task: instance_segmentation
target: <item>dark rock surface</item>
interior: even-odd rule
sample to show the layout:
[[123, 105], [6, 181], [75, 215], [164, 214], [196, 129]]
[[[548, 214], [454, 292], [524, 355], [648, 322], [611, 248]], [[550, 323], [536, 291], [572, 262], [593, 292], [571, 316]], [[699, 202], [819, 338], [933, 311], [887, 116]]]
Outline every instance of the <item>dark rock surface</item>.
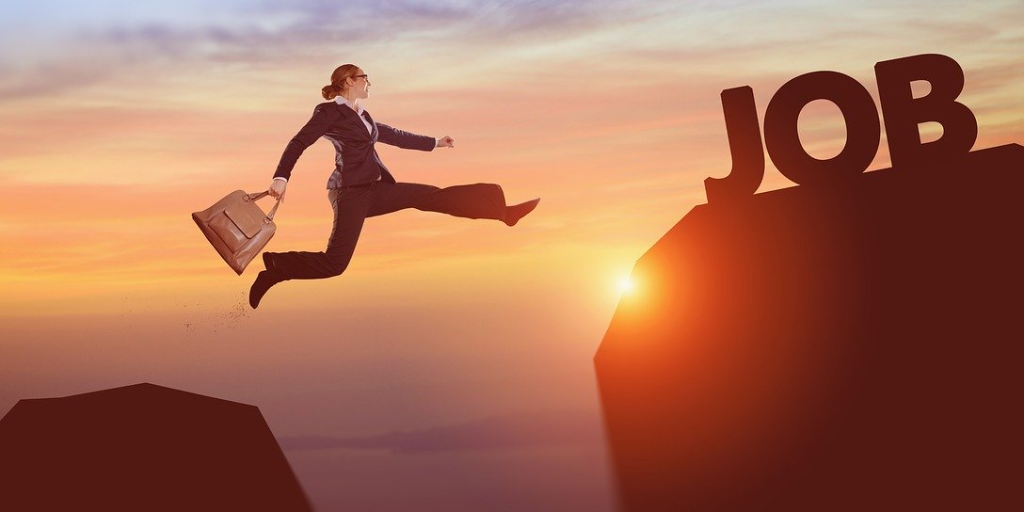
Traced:
[[689, 510], [1021, 510], [1024, 500], [1015, 481], [1023, 451], [1020, 402], [1024, 381], [1024, 295], [1024, 146], [1010, 145], [975, 152], [928, 168], [879, 170], [824, 186], [801, 186], [695, 207], [639, 260], [632, 275], [637, 290], [622, 299], [594, 360], [622, 507], [628, 511]]
[[0, 421], [0, 510], [102, 510], [106, 511], [177, 510], [203, 511], [246, 510], [309, 511], [312, 507], [257, 407], [180, 391], [147, 383], [60, 398], [20, 400]]

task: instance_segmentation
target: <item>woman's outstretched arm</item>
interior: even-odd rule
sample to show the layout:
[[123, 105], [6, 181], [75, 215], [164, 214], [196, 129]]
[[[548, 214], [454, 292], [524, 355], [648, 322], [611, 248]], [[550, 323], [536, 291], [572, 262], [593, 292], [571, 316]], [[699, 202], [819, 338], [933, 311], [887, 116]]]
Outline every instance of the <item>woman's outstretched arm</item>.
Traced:
[[436, 139], [433, 137], [415, 134], [398, 129], [382, 123], [376, 123], [379, 133], [377, 141], [405, 149], [413, 149], [426, 151], [430, 151], [436, 147], [453, 147], [454, 140], [447, 136], [444, 138], [451, 142], [451, 145], [446, 144], [442, 144], [442, 139]]

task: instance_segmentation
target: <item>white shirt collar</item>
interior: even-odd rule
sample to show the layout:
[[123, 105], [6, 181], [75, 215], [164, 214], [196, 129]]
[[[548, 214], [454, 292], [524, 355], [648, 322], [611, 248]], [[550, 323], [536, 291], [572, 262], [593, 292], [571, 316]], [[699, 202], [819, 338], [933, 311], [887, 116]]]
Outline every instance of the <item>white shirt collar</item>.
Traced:
[[[348, 106], [346, 107], [351, 108], [351, 104], [349, 103], [347, 99], [340, 95], [335, 98], [335, 102], [341, 105]], [[361, 116], [364, 110], [363, 106], [358, 101], [356, 110], [357, 114]]]

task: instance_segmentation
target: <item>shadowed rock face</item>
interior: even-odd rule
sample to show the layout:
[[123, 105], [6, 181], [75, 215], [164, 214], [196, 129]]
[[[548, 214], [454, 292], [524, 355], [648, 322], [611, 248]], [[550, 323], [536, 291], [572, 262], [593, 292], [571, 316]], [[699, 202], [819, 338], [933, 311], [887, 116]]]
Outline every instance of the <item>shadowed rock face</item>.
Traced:
[[871, 171], [830, 187], [800, 186], [694, 208], [638, 261], [632, 274], [637, 290], [622, 299], [594, 360], [622, 506], [628, 511], [689, 510], [1024, 510], [1024, 499], [1013, 476], [1024, 453], [1020, 407], [1024, 291], [1024, 147], [1012, 145], [975, 152], [930, 168]]
[[248, 510], [309, 511], [309, 502], [257, 407], [217, 399], [148, 384], [137, 385], [60, 398], [20, 400], [0, 422], [0, 510]]

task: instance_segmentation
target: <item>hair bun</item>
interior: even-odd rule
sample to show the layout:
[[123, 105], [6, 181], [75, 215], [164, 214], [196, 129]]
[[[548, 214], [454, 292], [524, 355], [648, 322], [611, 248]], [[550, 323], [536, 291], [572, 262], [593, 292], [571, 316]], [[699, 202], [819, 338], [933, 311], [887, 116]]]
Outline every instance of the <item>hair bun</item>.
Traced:
[[337, 96], [340, 91], [338, 87], [333, 84], [322, 87], [322, 95], [324, 99], [328, 100], [332, 100]]

